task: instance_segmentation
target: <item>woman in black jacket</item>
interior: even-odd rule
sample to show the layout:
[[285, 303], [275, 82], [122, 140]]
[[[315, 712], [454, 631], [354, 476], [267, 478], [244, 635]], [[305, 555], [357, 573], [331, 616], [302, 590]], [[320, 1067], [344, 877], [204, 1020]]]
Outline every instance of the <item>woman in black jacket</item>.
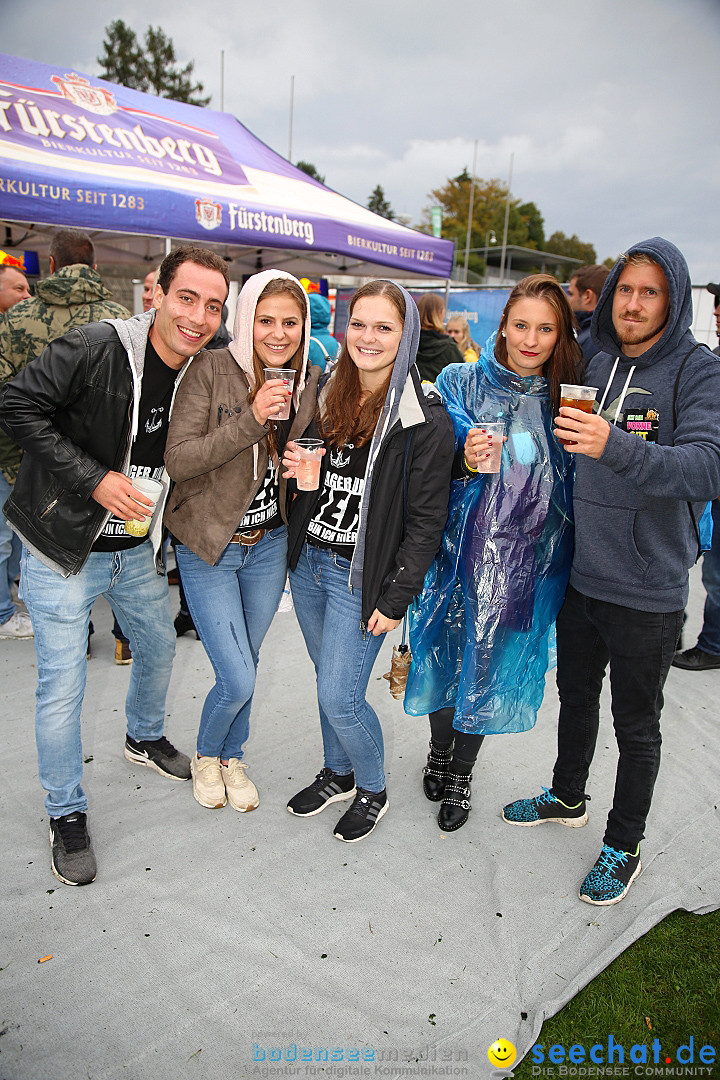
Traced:
[[[290, 579], [297, 617], [317, 674], [318, 698], [325, 762], [315, 781], [291, 798], [287, 810], [298, 816], [314, 816], [332, 802], [355, 799], [334, 830], [336, 838], [354, 843], [370, 833], [387, 810], [382, 733], [378, 717], [365, 699], [368, 681], [385, 633], [399, 625], [437, 551], [446, 519], [454, 441], [450, 421], [436, 394], [425, 398], [414, 363], [419, 332], [419, 316], [411, 296], [392, 281], [378, 280], [362, 287], [352, 298], [346, 339], [336, 366], [321, 386], [315, 418], [306, 435], [321, 437], [325, 447], [319, 490], [298, 493], [289, 509], [289, 545]], [[298, 460], [293, 443], [288, 443], [283, 461], [289, 478], [295, 476]]]
[[463, 356], [459, 347], [451, 336], [445, 333], [444, 324], [445, 307], [441, 296], [436, 293], [426, 293], [418, 300], [418, 310], [420, 317], [420, 336], [416, 362], [422, 381], [432, 382], [447, 365], [462, 362]]

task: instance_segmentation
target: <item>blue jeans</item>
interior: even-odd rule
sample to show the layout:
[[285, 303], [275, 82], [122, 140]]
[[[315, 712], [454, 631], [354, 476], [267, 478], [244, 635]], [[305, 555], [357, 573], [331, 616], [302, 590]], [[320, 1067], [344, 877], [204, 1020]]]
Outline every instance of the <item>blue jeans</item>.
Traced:
[[2, 507], [12, 492], [12, 487], [0, 471], [0, 624], [7, 622], [13, 615], [16, 609], [11, 597], [11, 588], [19, 573], [20, 568], [21, 542], [15, 533], [10, 527], [1, 511]]
[[316, 669], [318, 701], [324, 752], [324, 766], [342, 775], [354, 771], [357, 785], [370, 792], [380, 792], [385, 788], [383, 735], [378, 717], [365, 698], [369, 678], [384, 637], [361, 631], [361, 593], [348, 588], [349, 561], [329, 551], [305, 543], [296, 568], [290, 575], [291, 589], [297, 617], [311, 659]]
[[64, 578], [24, 549], [22, 559], [21, 595], [26, 604], [33, 626], [38, 670], [38, 685], [36, 695], [36, 733], [40, 782], [47, 792], [45, 808], [52, 818], [87, 809], [87, 800], [82, 786], [81, 710], [86, 682], [88, 626], [91, 609], [98, 596], [105, 595], [130, 641], [133, 657], [126, 703], [127, 731], [134, 740], [156, 740], [163, 735], [166, 699], [175, 649], [175, 637], [166, 578], [156, 572], [151, 544], [146, 542], [136, 548], [115, 552], [91, 552], [79, 574]]
[[706, 592], [703, 626], [697, 642], [697, 648], [714, 655], [720, 655], [720, 501], [714, 500], [712, 504], [713, 532], [711, 549], [704, 553], [702, 564], [702, 579]]
[[211, 566], [178, 541], [176, 548], [176, 558], [191, 615], [214, 671], [216, 682], [204, 701], [197, 741], [197, 753], [204, 756], [242, 759], [244, 746], [249, 734], [249, 722], [260, 647], [276, 612], [286, 579], [287, 565], [287, 529], [283, 526], [267, 532], [255, 546], [249, 548], [236, 543], [227, 545], [216, 565]]
[[558, 751], [551, 791], [563, 801], [573, 806], [583, 797], [599, 729], [600, 691], [609, 661], [613, 720], [619, 755], [613, 803], [608, 818], [604, 842], [618, 850], [633, 851], [642, 839], [660, 763], [661, 749], [660, 717], [663, 704], [663, 689], [674, 653], [684, 612], [658, 613], [635, 610], [587, 597], [569, 586], [557, 623], [557, 682], [560, 700]]

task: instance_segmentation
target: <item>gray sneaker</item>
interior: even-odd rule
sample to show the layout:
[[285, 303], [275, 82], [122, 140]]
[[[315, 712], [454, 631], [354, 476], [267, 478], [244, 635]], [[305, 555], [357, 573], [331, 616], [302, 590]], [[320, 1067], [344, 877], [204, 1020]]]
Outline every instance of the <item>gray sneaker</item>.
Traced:
[[165, 736], [155, 740], [148, 740], [136, 741], [127, 734], [125, 744], [124, 755], [127, 760], [155, 769], [162, 775], [174, 780], [189, 780], [191, 776], [190, 759], [175, 748]]
[[53, 875], [65, 884], [79, 886], [91, 883], [96, 878], [97, 868], [86, 824], [86, 813], [76, 812], [62, 817], [50, 819], [51, 864]]
[[0, 625], [0, 639], [25, 639], [34, 637], [30, 616], [27, 613], [20, 611], [16, 611], [10, 619]]

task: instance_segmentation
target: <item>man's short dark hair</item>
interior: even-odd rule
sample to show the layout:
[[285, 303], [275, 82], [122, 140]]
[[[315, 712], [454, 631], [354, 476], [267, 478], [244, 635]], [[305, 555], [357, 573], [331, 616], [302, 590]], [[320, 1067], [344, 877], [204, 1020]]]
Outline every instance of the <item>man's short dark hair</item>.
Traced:
[[608, 268], [602, 265], [584, 265], [571, 273], [571, 280], [575, 280], [577, 292], [582, 293], [589, 289], [599, 298], [606, 279], [610, 272]]
[[74, 264], [82, 264], [91, 267], [95, 265], [94, 246], [89, 236], [80, 230], [72, 228], [58, 230], [54, 235], [50, 245], [49, 254], [54, 261], [55, 271]]
[[180, 266], [186, 262], [191, 262], [203, 267], [219, 272], [224, 279], [229, 290], [229, 275], [226, 260], [207, 249], [201, 247], [187, 246], [172, 250], [165, 258], [161, 264], [158, 273], [157, 284], [161, 286], [163, 293], [167, 294], [171, 284]]

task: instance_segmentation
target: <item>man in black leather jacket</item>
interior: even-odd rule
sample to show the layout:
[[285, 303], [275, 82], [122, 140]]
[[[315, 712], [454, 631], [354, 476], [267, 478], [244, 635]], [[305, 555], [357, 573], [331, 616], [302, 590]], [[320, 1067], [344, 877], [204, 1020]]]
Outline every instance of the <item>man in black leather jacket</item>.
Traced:
[[[80, 716], [85, 684], [88, 623], [93, 602], [104, 594], [130, 640], [134, 660], [126, 703], [128, 728], [124, 757], [178, 781], [190, 779], [189, 762], [163, 735], [166, 697], [176, 641], [161, 553], [162, 512], [168, 484], [163, 461], [169, 416], [176, 387], [189, 361], [216, 333], [229, 286], [225, 261], [203, 248], [181, 248], [168, 255], [161, 267], [151, 310], [128, 320], [110, 320], [77, 328], [55, 341], [0, 390], [0, 426], [25, 451], [14, 490], [2, 511], [23, 542], [21, 589], [34, 629], [38, 671], [36, 726], [40, 780], [47, 793], [53, 873], [71, 886], [90, 883], [96, 877], [96, 864], [87, 829], [87, 799], [83, 791]], [[161, 494], [156, 509], [132, 481], [154, 480]]]

